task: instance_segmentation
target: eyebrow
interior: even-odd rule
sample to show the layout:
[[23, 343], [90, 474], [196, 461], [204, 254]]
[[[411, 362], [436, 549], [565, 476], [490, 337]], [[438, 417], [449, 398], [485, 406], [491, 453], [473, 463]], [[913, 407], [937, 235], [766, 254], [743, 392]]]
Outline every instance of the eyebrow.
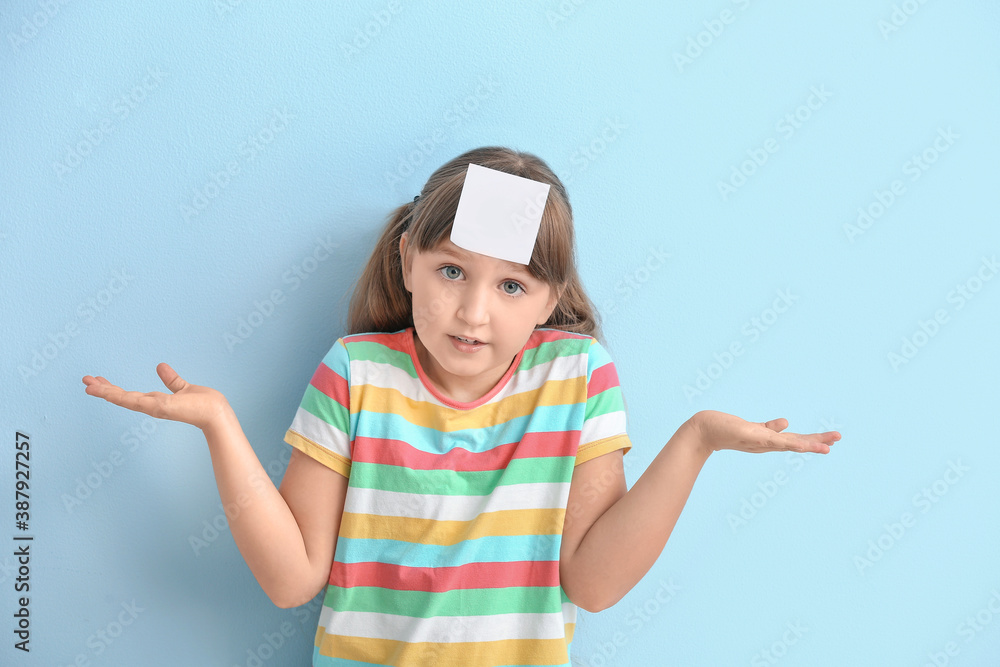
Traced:
[[[526, 266], [502, 260], [505, 267], [509, 272], [518, 273], [526, 277], [533, 277]], [[439, 254], [445, 254], [461, 260], [466, 260], [470, 257], [467, 253], [454, 250], [448, 247], [443, 247], [432, 251]]]

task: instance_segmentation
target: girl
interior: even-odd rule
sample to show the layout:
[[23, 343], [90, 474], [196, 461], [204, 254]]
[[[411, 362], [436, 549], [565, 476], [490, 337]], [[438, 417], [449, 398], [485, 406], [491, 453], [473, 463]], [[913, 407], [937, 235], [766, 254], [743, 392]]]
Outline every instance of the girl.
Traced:
[[[100, 377], [85, 376], [86, 393], [154, 417], [186, 422], [204, 430], [223, 505], [242, 509], [228, 518], [234, 540], [263, 590], [279, 608], [302, 605], [326, 588], [313, 650], [313, 666], [354, 665], [568, 665], [578, 606], [595, 613], [616, 604], [645, 574], [660, 555], [705, 461], [714, 450], [828, 452], [840, 433], [785, 434], [786, 419], [755, 423], [716, 411], [699, 411], [680, 427], [629, 491], [621, 458], [630, 450], [623, 395], [614, 364], [602, 344], [597, 315], [575, 270], [572, 212], [563, 184], [539, 157], [498, 146], [469, 151], [437, 169], [414, 201], [398, 208], [387, 223], [349, 303], [349, 333], [337, 339], [312, 376], [284, 440], [294, 448], [279, 490], [268, 478], [222, 393], [186, 382], [165, 362], [155, 368], [171, 394], [127, 392]], [[469, 163], [550, 185], [529, 265], [517, 264], [460, 248], [449, 239]]]

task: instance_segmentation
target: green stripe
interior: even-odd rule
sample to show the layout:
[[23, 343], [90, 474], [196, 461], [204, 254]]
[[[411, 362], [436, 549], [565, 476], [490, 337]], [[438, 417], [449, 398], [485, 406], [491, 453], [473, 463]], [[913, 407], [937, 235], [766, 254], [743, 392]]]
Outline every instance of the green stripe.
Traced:
[[594, 417], [614, 412], [624, 411], [621, 386], [613, 386], [591, 397], [587, 400], [585, 414], [585, 420]]
[[590, 343], [589, 339], [562, 339], [554, 341], [545, 342], [532, 349], [526, 349], [517, 370], [528, 370], [539, 364], [549, 362], [559, 357], [565, 357], [586, 354]]
[[416, 378], [417, 374], [411, 357], [407, 352], [394, 350], [382, 344], [372, 341], [349, 342], [350, 360], [355, 361], [368, 361], [376, 363], [392, 365], [408, 373], [411, 377]]
[[357, 461], [353, 462], [351, 473], [351, 486], [391, 491], [448, 495], [489, 495], [497, 485], [507, 485], [542, 482], [571, 482], [575, 456], [539, 457], [512, 459], [506, 469], [482, 471], [458, 471], [441, 469], [419, 470], [392, 465]]
[[309, 384], [307, 387], [300, 406], [314, 416], [347, 434], [350, 428], [350, 419], [349, 408], [343, 406], [336, 400]]
[[417, 591], [404, 591], [381, 587], [359, 586], [344, 588], [328, 584], [323, 604], [337, 611], [349, 611], [391, 613], [415, 617], [490, 615], [512, 613], [549, 613], [561, 611], [563, 593], [561, 586], [551, 587], [525, 587], [458, 589], [439, 592]]

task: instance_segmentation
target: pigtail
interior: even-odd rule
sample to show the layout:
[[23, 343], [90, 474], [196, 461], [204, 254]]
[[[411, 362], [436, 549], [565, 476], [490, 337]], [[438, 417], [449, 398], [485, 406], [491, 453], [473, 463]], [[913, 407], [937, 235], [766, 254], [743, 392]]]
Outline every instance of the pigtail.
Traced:
[[604, 345], [599, 312], [583, 289], [575, 267], [570, 270], [565, 287], [555, 308], [543, 327], [554, 328], [570, 332], [593, 336]]
[[399, 245], [402, 234], [408, 228], [417, 208], [417, 200], [395, 208], [384, 226], [367, 264], [357, 282], [348, 307], [347, 335], [371, 332], [393, 332], [412, 325], [412, 306], [411, 297], [403, 282]]

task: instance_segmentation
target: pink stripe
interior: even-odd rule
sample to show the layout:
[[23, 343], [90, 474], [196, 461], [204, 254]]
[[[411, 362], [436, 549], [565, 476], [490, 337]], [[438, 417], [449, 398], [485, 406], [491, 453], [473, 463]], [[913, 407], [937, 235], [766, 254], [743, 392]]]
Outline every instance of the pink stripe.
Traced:
[[470, 588], [497, 588], [539, 586], [548, 587], [559, 585], [559, 561], [482, 562], [450, 567], [412, 567], [374, 562], [364, 562], [347, 564], [334, 561], [328, 583], [340, 587], [375, 586], [397, 590], [437, 592]]
[[473, 452], [458, 446], [443, 454], [424, 452], [401, 440], [357, 436], [353, 444], [353, 461], [399, 466], [419, 470], [487, 471], [504, 469], [513, 458], [527, 458], [561, 456], [575, 456], [581, 431], [574, 431], [527, 433], [519, 443], [507, 443], [483, 452]]
[[358, 334], [351, 334], [343, 337], [344, 342], [348, 344], [355, 342], [373, 342], [395, 351], [402, 352], [406, 352], [406, 347], [403, 341], [406, 333], [360, 333]]
[[609, 362], [593, 371], [588, 386], [588, 399], [597, 394], [609, 388], [615, 387], [620, 385], [619, 379], [614, 364]]
[[347, 380], [325, 364], [321, 363], [317, 368], [311, 380], [311, 384], [318, 390], [338, 403], [346, 409], [350, 411], [350, 406], [349, 389]]

